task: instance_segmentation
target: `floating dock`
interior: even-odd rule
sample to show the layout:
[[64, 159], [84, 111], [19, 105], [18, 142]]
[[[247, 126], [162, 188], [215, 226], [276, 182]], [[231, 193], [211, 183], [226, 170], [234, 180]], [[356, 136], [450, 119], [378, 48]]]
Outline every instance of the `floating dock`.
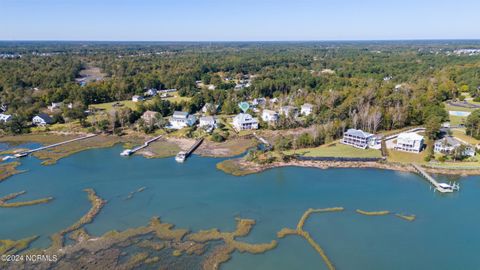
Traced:
[[180, 163], [185, 161], [196, 149], [200, 146], [204, 139], [202, 138], [200, 138], [191, 146], [189, 150], [185, 151], [181, 151], [176, 155], [175, 160]]
[[88, 136], [73, 139], [58, 143], [57, 143], [50, 145], [41, 147], [23, 152], [15, 154], [14, 156], [17, 158], [19, 158], [27, 156], [31, 154], [32, 153], [44, 150], [58, 146], [78, 141], [83, 140], [97, 136], [97, 134], [89, 134]]
[[129, 156], [140, 150], [145, 148], [149, 146], [149, 144], [161, 138], [162, 137], [161, 135], [156, 137], [155, 137], [147, 141], [142, 145], [132, 149], [127, 149], [123, 151], [120, 155], [123, 156]]
[[411, 164], [420, 175], [422, 176], [433, 185], [435, 189], [442, 193], [450, 193], [454, 191], [459, 190], [459, 186], [454, 184], [452, 185], [445, 183], [440, 183], [435, 179], [431, 176], [423, 169], [418, 165], [414, 164]]

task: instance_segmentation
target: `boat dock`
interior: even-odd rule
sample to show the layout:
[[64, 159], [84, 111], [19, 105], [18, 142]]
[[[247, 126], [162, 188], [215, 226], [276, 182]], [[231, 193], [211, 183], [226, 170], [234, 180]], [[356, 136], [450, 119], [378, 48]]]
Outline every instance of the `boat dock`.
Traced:
[[426, 171], [416, 164], [411, 164], [420, 175], [422, 176], [434, 186], [435, 190], [437, 190], [442, 193], [450, 193], [456, 190], [459, 190], [459, 186], [454, 184], [452, 185], [445, 183], [440, 183], [426, 172]]
[[57, 143], [50, 145], [41, 147], [23, 152], [15, 154], [15, 157], [20, 158], [20, 157], [24, 157], [29, 155], [32, 153], [44, 150], [58, 146], [78, 141], [83, 140], [97, 136], [97, 134], [89, 134], [88, 136], [73, 139], [58, 143]]
[[140, 150], [145, 148], [149, 146], [149, 144], [161, 138], [163, 136], [159, 135], [161, 136], [158, 136], [146, 141], [143, 145], [136, 147], [132, 149], [126, 149], [119, 155], [124, 156], [129, 156]]
[[203, 138], [199, 138], [187, 151], [180, 151], [175, 158], [177, 162], [184, 162], [196, 149], [200, 146], [204, 139]]

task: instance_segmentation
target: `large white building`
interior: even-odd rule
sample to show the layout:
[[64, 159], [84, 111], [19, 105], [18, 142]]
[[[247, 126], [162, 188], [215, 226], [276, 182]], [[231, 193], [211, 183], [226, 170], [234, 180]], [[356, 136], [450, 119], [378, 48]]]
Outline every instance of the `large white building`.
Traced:
[[411, 132], [413, 133], [402, 133], [398, 135], [396, 144], [394, 148], [396, 150], [408, 152], [418, 153], [421, 152], [424, 144], [424, 137], [415, 133]]
[[262, 115], [261, 117], [263, 121], [271, 123], [277, 122], [279, 118], [279, 114], [276, 112], [272, 110], [269, 110], [265, 109], [264, 111], [263, 109]]
[[233, 120], [233, 125], [235, 129], [239, 131], [242, 130], [258, 129], [258, 120], [257, 118], [253, 118], [250, 114], [245, 113], [241, 113], [237, 115], [236, 115]]
[[376, 135], [365, 132], [361, 130], [353, 129], [348, 129], [344, 134], [341, 143], [352, 146], [358, 148], [365, 149], [370, 147], [373, 148], [379, 148], [378, 146], [380, 145], [381, 141]]
[[181, 129], [185, 127], [189, 127], [194, 125], [198, 119], [194, 116], [196, 115], [191, 115], [187, 112], [175, 111], [173, 115], [170, 119], [170, 128], [175, 129]]
[[216, 128], [217, 124], [216, 120], [214, 116], [202, 116], [204, 117], [200, 117], [199, 122], [199, 127], [204, 127], [202, 128], [208, 127], [206, 128], [211, 127]]

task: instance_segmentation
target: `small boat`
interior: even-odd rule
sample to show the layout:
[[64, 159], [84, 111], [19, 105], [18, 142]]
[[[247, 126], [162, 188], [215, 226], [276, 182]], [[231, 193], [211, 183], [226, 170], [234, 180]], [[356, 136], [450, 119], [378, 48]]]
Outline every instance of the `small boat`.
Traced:
[[132, 154], [132, 150], [131, 149], [127, 149], [123, 151], [123, 153], [122, 151], [120, 155], [123, 156], [130, 156]]
[[177, 162], [182, 163], [186, 160], [186, 152], [182, 151], [181, 151], [176, 155], [175, 159]]
[[450, 185], [446, 183], [439, 183], [437, 188], [438, 190], [439, 191], [443, 193], [451, 193], [455, 191], [453, 190], [458, 190], [458, 187], [453, 185]]
[[28, 156], [29, 153], [25, 152], [21, 153], [14, 154], [14, 157], [19, 158]]

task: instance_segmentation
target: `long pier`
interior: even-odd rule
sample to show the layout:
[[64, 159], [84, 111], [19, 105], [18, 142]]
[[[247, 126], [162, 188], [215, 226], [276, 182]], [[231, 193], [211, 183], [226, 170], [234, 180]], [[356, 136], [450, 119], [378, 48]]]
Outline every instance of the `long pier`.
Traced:
[[58, 146], [78, 141], [83, 140], [97, 136], [97, 134], [89, 134], [89, 135], [82, 137], [69, 140], [62, 142], [57, 143], [46, 146], [41, 147], [34, 149], [33, 149], [16, 154], [15, 157], [20, 158], [18, 157], [23, 157], [27, 156], [32, 153], [44, 150]]
[[417, 172], [433, 185], [435, 189], [442, 193], [450, 193], [454, 191], [459, 189], [459, 187], [454, 185], [453, 186], [445, 183], [440, 183], [430, 175], [418, 165], [412, 163], [411, 165], [414, 167]]
[[204, 139], [203, 138], [199, 138], [187, 151], [181, 151], [177, 154], [175, 158], [177, 162], [183, 162], [199, 147], [202, 143]]
[[159, 135], [161, 136], [158, 136], [146, 141], [143, 145], [136, 147], [132, 149], [128, 149], [124, 150], [121, 154], [123, 156], [129, 156], [140, 150], [141, 150], [147, 147], [153, 142], [161, 138], [163, 136]]

